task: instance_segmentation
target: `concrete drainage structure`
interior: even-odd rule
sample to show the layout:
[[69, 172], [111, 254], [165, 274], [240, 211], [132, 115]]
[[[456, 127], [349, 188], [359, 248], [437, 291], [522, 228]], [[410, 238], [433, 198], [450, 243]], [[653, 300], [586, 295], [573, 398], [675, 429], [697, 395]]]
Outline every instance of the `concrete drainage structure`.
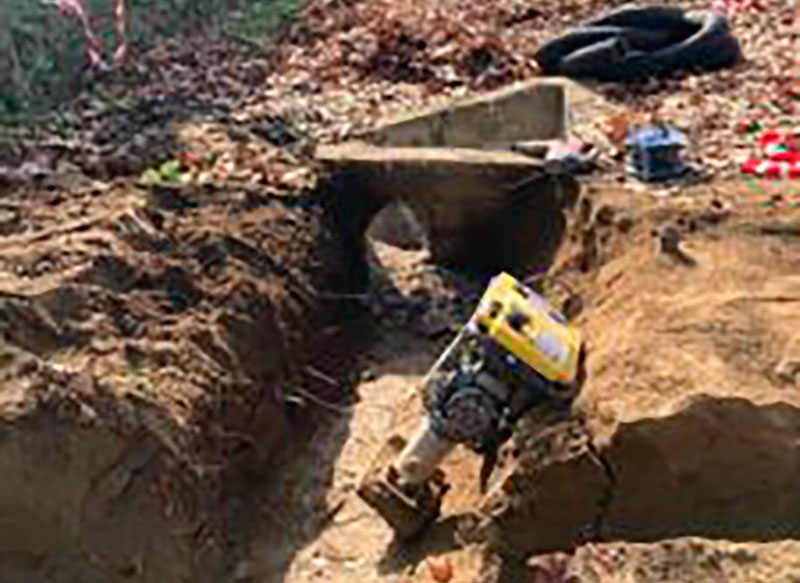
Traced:
[[[341, 207], [342, 226], [357, 248], [370, 223], [383, 209], [399, 202], [411, 210], [425, 231], [433, 259], [444, 265], [472, 268], [490, 273], [517, 268], [538, 271], [548, 268], [566, 228], [563, 211], [577, 200], [578, 184], [569, 176], [555, 176], [545, 172], [542, 161], [509, 151], [512, 144], [519, 141], [563, 139], [567, 133], [567, 92], [564, 83], [538, 80], [512, 86], [493, 93], [389, 122], [349, 143], [318, 148], [316, 158], [328, 172], [327, 196]], [[390, 210], [380, 214], [381, 227], [373, 230], [377, 236], [397, 240], [397, 233], [415, 231], [407, 212]]]

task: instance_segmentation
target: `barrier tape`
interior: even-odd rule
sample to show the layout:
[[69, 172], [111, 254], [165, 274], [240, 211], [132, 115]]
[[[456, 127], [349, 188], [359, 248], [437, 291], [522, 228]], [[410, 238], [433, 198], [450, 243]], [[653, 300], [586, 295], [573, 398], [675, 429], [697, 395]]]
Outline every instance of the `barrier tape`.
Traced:
[[743, 160], [740, 165], [740, 171], [742, 175], [761, 176], [772, 179], [780, 179], [787, 178], [795, 180], [800, 179], [800, 151], [798, 151], [798, 137], [794, 131], [783, 132], [776, 130], [764, 130], [757, 136], [756, 142], [764, 156], [760, 158], [750, 157]]
[[124, 0], [114, 0], [114, 24], [115, 50], [113, 56], [113, 62], [115, 68], [121, 66], [127, 53], [126, 30], [126, 8]]
[[[109, 65], [105, 61], [103, 57], [102, 43], [92, 29], [89, 13], [82, 0], [55, 0], [55, 5], [60, 15], [66, 18], [73, 18], [78, 21], [82, 29], [85, 47], [90, 67], [96, 70], [105, 71], [109, 69]], [[126, 30], [126, 17], [125, 0], [114, 0], [113, 10], [114, 28], [114, 41], [115, 49], [113, 55], [113, 68], [121, 66], [127, 53]], [[51, 0], [48, 4], [53, 4]]]

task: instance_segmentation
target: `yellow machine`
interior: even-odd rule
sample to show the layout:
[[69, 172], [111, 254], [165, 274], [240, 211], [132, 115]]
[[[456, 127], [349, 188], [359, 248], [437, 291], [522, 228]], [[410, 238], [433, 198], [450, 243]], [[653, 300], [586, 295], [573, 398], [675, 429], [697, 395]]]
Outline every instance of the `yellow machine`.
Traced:
[[[583, 381], [583, 349], [580, 331], [570, 320], [578, 305], [575, 297], [569, 292], [560, 311], [541, 295], [504, 272], [491, 280], [474, 314], [426, 375], [422, 386], [426, 415], [414, 436], [407, 442], [398, 438], [391, 439], [382, 457], [361, 483], [358, 494], [391, 524], [400, 538], [413, 537], [438, 515], [441, 499], [448, 487], [439, 466], [446, 455], [459, 443], [485, 456], [485, 467], [491, 472], [500, 445], [512, 435], [514, 425], [524, 413], [537, 406], [568, 407]], [[488, 474], [482, 471], [482, 488]]]
[[552, 307], [544, 298], [518, 282], [510, 275], [503, 273], [491, 281], [473, 318], [475, 325], [481, 334], [493, 340], [501, 347], [546, 379], [555, 383], [556, 390], [562, 390], [561, 383], [567, 386], [576, 378], [581, 344], [580, 332], [563, 314]]

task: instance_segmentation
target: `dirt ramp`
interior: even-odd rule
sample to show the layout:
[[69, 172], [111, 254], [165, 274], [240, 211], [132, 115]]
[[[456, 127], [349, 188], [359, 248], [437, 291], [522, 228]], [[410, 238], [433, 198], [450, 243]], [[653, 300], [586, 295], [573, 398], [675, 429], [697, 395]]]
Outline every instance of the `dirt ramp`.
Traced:
[[800, 409], [786, 403], [758, 406], [745, 399], [699, 398], [671, 416], [638, 421], [620, 426], [610, 444], [600, 452], [608, 464], [613, 482], [610, 500], [602, 515], [598, 533], [601, 538], [633, 540], [654, 540], [690, 535], [733, 540], [769, 540], [800, 537], [800, 524], [796, 512], [800, 499], [797, 476], [800, 460], [796, 445], [800, 436]]

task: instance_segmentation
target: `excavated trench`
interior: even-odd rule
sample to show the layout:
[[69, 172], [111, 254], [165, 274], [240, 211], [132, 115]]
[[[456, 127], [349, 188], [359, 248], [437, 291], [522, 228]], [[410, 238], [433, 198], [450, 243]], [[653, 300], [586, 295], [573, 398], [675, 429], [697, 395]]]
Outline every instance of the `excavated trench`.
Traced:
[[[747, 570], [737, 562], [743, 553], [752, 553], [752, 563], [767, 569], [767, 559], [800, 534], [797, 517], [798, 413], [795, 372], [800, 353], [797, 334], [800, 281], [795, 273], [800, 250], [792, 217], [780, 224], [756, 213], [733, 214], [698, 197], [697, 209], [683, 212], [657, 209], [634, 215], [617, 195], [612, 206], [583, 199], [565, 220], [567, 236], [552, 267], [582, 295], [587, 306], [579, 321], [589, 342], [588, 380], [570, 416], [542, 422], [533, 418], [524, 424], [492, 481], [494, 485], [474, 518], [474, 466], [459, 457], [448, 466], [451, 480], [462, 490], [446, 510], [442, 525], [417, 545], [411, 555], [449, 552], [460, 565], [459, 544], [479, 545], [485, 581], [559, 580], [552, 570], [540, 579], [530, 560], [562, 556], [567, 570], [584, 571], [579, 581], [614, 581], [614, 568], [606, 578], [587, 574], [604, 558], [592, 559], [593, 545], [648, 557], [648, 577], [680, 558], [686, 576], [712, 579], [707, 562], [728, 557], [739, 575]], [[679, 261], [654, 251], [652, 232], [668, 218], [684, 233], [683, 249], [690, 262]], [[397, 245], [419, 246], [418, 231], [406, 210], [392, 209], [408, 228], [384, 225]], [[333, 544], [346, 545], [340, 537], [359, 536], [353, 527], [339, 535], [322, 536], [316, 554]], [[460, 542], [438, 540], [455, 525]], [[413, 580], [425, 580], [425, 569], [417, 569]], [[305, 580], [299, 566], [291, 580]], [[302, 560], [315, 564], [315, 553]], [[353, 581], [342, 571], [334, 576]], [[376, 571], [376, 582], [388, 574]]]
[[[333, 401], [342, 398], [349, 376], [347, 319], [354, 312], [339, 299], [363, 288], [366, 259], [339, 237], [318, 197], [272, 198], [259, 192], [185, 188], [157, 194], [143, 207], [140, 193], [126, 187], [97, 198], [90, 193], [64, 202], [60, 212], [77, 211], [79, 220], [53, 223], [32, 213], [30, 230], [2, 238], [2, 298], [0, 304], [2, 383], [0, 398], [0, 580], [37, 582], [182, 581], [220, 581], [237, 528], [230, 502], [243, 494], [247, 475], [268, 468], [285, 439], [303, 436], [288, 433], [287, 403], [297, 398], [292, 387]], [[177, 197], [192, 204], [173, 205]]]
[[[321, 190], [301, 196], [272, 196], [262, 191], [188, 187], [155, 187], [146, 192], [120, 185], [101, 193], [53, 193], [58, 215], [36, 210], [24, 189], [7, 196], [25, 209], [26, 228], [2, 239], [0, 326], [2, 330], [2, 390], [0, 394], [0, 467], [5, 477], [0, 489], [0, 579], [55, 583], [127, 581], [220, 581], [256, 517], [242, 508], [290, 439], [308, 439], [308, 431], [288, 429], [315, 423], [298, 404], [315, 398], [334, 402], [348, 397], [348, 387], [358, 375], [350, 323], [364, 312], [358, 301], [371, 283], [365, 234], [379, 212], [398, 198], [374, 195], [339, 175], [323, 183]], [[473, 215], [442, 230], [440, 218], [431, 219], [431, 204], [413, 205], [432, 244], [462, 267], [484, 269], [502, 253], [473, 258], [458, 242], [482, 227]], [[521, 214], [539, 222], [546, 213], [556, 229], [539, 229], [552, 244], [563, 227], [562, 205], [551, 188], [531, 208], [495, 209], [488, 233], [496, 236], [501, 223]], [[458, 212], [461, 202], [430, 197], [438, 217]], [[513, 267], [518, 255], [506, 257], [504, 266]]]
[[[589, 378], [571, 418], [547, 430], [522, 430], [481, 509], [484, 524], [472, 535], [507, 566], [495, 578], [503, 582], [532, 555], [577, 549], [589, 542], [649, 542], [688, 536], [739, 541], [770, 541], [800, 536], [797, 516], [800, 419], [791, 370], [799, 361], [796, 269], [800, 246], [792, 229], [738, 218], [684, 226], [693, 266], [665, 263], [652, 253], [651, 219], [610, 221], [608, 211], [564, 213], [576, 197], [538, 183], [500, 210], [459, 213], [465, 201], [439, 195], [399, 172], [388, 183], [380, 170], [335, 175], [316, 196], [278, 200], [252, 192], [187, 191], [192, 205], [174, 205], [175, 193], [137, 206], [126, 191], [110, 191], [99, 204], [90, 194], [75, 203], [82, 216], [66, 223], [30, 214], [34, 229], [2, 238], [2, 389], [0, 396], [0, 579], [37, 582], [182, 581], [224, 580], [232, 547], [241, 543], [243, 504], [253, 483], [269, 472], [286, 439], [303, 435], [286, 430], [314, 417], [288, 412], [287, 404], [311, 397], [342, 399], [356, 371], [346, 324], [370, 282], [365, 231], [418, 247], [423, 229], [434, 260], [488, 272], [504, 269], [530, 271], [555, 266], [585, 297], [587, 308], [580, 321], [589, 341]], [[399, 194], [422, 225], [394, 225], [386, 208]]]

